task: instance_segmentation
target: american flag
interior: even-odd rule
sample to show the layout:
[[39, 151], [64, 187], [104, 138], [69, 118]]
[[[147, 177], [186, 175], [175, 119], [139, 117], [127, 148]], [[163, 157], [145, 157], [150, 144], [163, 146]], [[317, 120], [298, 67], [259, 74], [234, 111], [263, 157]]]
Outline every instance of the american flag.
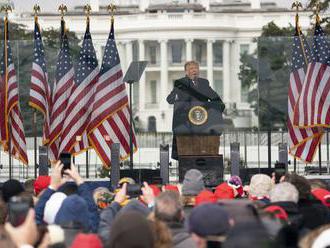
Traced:
[[330, 88], [330, 48], [326, 36], [319, 23], [317, 22], [314, 35], [313, 42], [312, 59], [308, 66], [306, 75], [299, 98], [296, 104], [294, 112], [294, 118], [293, 122], [295, 126], [304, 127], [329, 126], [330, 122], [330, 94], [329, 96]]
[[1, 77], [1, 81], [0, 96], [1, 100], [0, 111], [0, 140], [5, 150], [8, 151], [9, 149], [9, 144], [10, 142], [11, 153], [15, 158], [20, 160], [23, 163], [27, 165], [28, 161], [25, 136], [23, 124], [22, 117], [20, 113], [19, 105], [19, 101], [18, 84], [10, 45], [8, 31], [8, 20], [6, 16], [5, 18], [4, 24], [5, 28], [5, 39], [3, 45], [3, 55], [2, 59], [0, 63]]
[[65, 30], [65, 24], [64, 20], [61, 20], [61, 46], [60, 51], [58, 57], [56, 70], [55, 75], [55, 80], [52, 98], [52, 105], [50, 119], [51, 121], [49, 139], [49, 143], [50, 159], [57, 159], [59, 154], [58, 151], [60, 143], [60, 137], [62, 133], [62, 129], [64, 121], [66, 117], [65, 115], [68, 101], [73, 86], [74, 70], [69, 50], [69, 45], [67, 36]]
[[47, 73], [44, 49], [37, 17], [35, 18], [34, 39], [34, 58], [32, 66], [31, 81], [30, 96], [30, 100], [29, 105], [41, 112], [44, 116], [43, 135], [43, 143], [47, 144], [49, 137], [49, 126], [50, 122], [49, 120], [50, 116], [51, 96], [51, 92], [50, 87], [48, 83], [48, 73]]
[[287, 122], [289, 138], [289, 153], [295, 157], [303, 161], [308, 163], [312, 162], [315, 153], [318, 147], [318, 145], [322, 137], [322, 130], [316, 127], [310, 128], [302, 128], [294, 127], [292, 123], [294, 114], [294, 108], [300, 94], [305, 77], [305, 69], [307, 65], [308, 60], [310, 60], [310, 52], [309, 47], [303, 35], [298, 27], [296, 29], [296, 33], [293, 39], [292, 62], [292, 70], [290, 74], [290, 80], [288, 98], [288, 122]]
[[[117, 49], [114, 36], [114, 24], [112, 20], [111, 29], [106, 45], [99, 77], [96, 90], [91, 121], [89, 128], [89, 139], [94, 148], [103, 162], [104, 166], [109, 166], [111, 162], [110, 154], [110, 148], [112, 143], [120, 143], [120, 158], [124, 159], [128, 157], [130, 153], [129, 138], [130, 131], [129, 122], [130, 117], [128, 105], [128, 99], [125, 84], [123, 81], [119, 55]], [[133, 140], [134, 150], [137, 149], [135, 136], [133, 132]]]
[[94, 100], [94, 87], [97, 82], [99, 70], [98, 63], [89, 28], [89, 19], [88, 19], [82, 47], [80, 51], [78, 64], [74, 81], [74, 85], [67, 106], [61, 139], [60, 152], [72, 152], [72, 149], [81, 139], [82, 147], [78, 146], [79, 150], [88, 148], [88, 142], [84, 144], [84, 141], [88, 141], [86, 130], [89, 123], [91, 113]]

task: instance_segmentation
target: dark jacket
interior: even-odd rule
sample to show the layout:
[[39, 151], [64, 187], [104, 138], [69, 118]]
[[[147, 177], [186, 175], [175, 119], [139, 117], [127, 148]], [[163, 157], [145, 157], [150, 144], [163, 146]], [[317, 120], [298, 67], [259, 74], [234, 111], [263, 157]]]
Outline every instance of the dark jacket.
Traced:
[[183, 224], [179, 223], [167, 223], [169, 228], [170, 228], [172, 235], [173, 247], [176, 248], [193, 248], [197, 247], [195, 243], [192, 239], [190, 234], [186, 231]]
[[[96, 204], [94, 202], [91, 191], [86, 183], [82, 183], [84, 184], [79, 185], [77, 194], [82, 197], [87, 203], [89, 212], [88, 213], [90, 221], [90, 231], [95, 232], [96, 232], [98, 227], [99, 221], [99, 215]], [[36, 222], [38, 225], [44, 223], [43, 219], [44, 215], [44, 211], [46, 203], [55, 191], [49, 188], [48, 187], [40, 197], [35, 207], [35, 214]]]
[[[192, 80], [186, 76], [182, 78], [175, 81], [174, 83], [174, 87], [170, 94], [168, 95], [166, 99], [169, 104], [176, 104], [177, 102], [181, 102], [181, 104], [188, 103], [196, 101], [202, 102], [213, 101], [219, 101], [221, 111], [223, 112], [225, 106], [220, 97], [210, 86], [208, 79], [198, 78], [196, 80]], [[176, 140], [175, 134], [172, 141], [172, 158], [177, 160], [178, 158]], [[173, 115], [173, 121], [172, 128], [174, 127], [174, 123], [175, 119]]]
[[325, 206], [319, 201], [314, 199], [299, 199], [298, 206], [298, 208], [300, 212], [303, 216], [304, 224], [305, 227], [309, 229], [314, 229], [322, 225], [330, 223], [330, 214], [329, 209]]
[[99, 225], [98, 230], [98, 234], [102, 240], [104, 244], [108, 243], [109, 239], [110, 239], [110, 230], [113, 223], [116, 215], [117, 215], [121, 208], [120, 204], [116, 202], [112, 202], [109, 206], [101, 211]]
[[297, 228], [301, 230], [303, 228], [304, 224], [303, 216], [299, 211], [298, 206], [297, 204], [293, 202], [284, 201], [282, 202], [273, 202], [267, 205], [266, 207], [271, 206], [279, 206], [283, 208], [288, 215], [288, 224], [296, 226]]

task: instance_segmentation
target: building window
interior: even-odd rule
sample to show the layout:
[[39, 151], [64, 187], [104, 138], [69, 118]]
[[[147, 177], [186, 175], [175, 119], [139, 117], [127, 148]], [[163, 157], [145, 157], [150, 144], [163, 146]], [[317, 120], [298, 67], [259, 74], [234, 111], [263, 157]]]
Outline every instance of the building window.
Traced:
[[206, 46], [206, 42], [203, 40], [194, 40], [193, 45], [193, 59], [200, 63], [201, 66], [205, 66], [206, 64], [206, 51], [207, 47]]
[[138, 61], [139, 59], [139, 46], [137, 41], [133, 41], [132, 44], [132, 54], [133, 52], [132, 57], [133, 61]]
[[132, 108], [133, 106], [134, 111], [137, 111], [139, 107], [139, 85], [138, 83], [134, 83], [133, 86], [133, 103]]
[[151, 80], [150, 83], [150, 103], [152, 104], [156, 104], [157, 102], [157, 81], [155, 80]]
[[[248, 102], [248, 98], [249, 88], [245, 86], [242, 85], [241, 88], [241, 102]], [[249, 52], [249, 44], [240, 44], [240, 52], [241, 56], [243, 54], [248, 54]]]
[[184, 45], [183, 41], [177, 40], [173, 40], [175, 41], [170, 41], [171, 55], [171, 63], [176, 64], [181, 64], [182, 62], [183, 49]]
[[149, 116], [148, 119], [148, 132], [155, 132], [157, 131], [156, 126], [156, 120], [155, 116]]
[[240, 44], [240, 54], [249, 53], [249, 44]]
[[223, 62], [223, 49], [222, 42], [218, 41], [216, 41], [213, 45], [213, 61], [214, 65], [218, 66], [222, 66]]
[[218, 93], [221, 98], [223, 98], [223, 77], [222, 72], [216, 71], [214, 71], [214, 90]]
[[149, 47], [149, 54], [150, 58], [149, 56], [150, 59], [149, 60], [150, 64], [154, 65], [157, 64], [157, 46], [155, 44], [151, 44]]

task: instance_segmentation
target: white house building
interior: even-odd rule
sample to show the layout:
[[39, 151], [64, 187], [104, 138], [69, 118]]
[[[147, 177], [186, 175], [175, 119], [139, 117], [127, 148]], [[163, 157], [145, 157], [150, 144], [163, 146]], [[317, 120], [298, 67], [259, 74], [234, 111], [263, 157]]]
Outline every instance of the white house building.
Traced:
[[[183, 1], [141, 0], [118, 0], [114, 1], [117, 6], [115, 17], [115, 33], [124, 73], [132, 60], [147, 60], [149, 64], [139, 83], [134, 85], [133, 94], [133, 104], [135, 120], [140, 129], [161, 132], [171, 131], [172, 115], [173, 107], [166, 102], [166, 97], [172, 89], [174, 80], [184, 76], [183, 65], [187, 60], [197, 60], [200, 64], [201, 76], [207, 78], [226, 104], [229, 113], [235, 108], [235, 116], [229, 116], [233, 121], [235, 127], [249, 127], [257, 125], [257, 121], [254, 117], [247, 101], [247, 92], [242, 87], [238, 76], [240, 61], [240, 54], [244, 52], [253, 52], [257, 45], [252, 40], [260, 35], [262, 27], [272, 21], [281, 26], [287, 26], [294, 23], [295, 13], [290, 10], [277, 7], [275, 3], [262, 3], [258, 0], [187, 0]], [[98, 55], [101, 59], [110, 26], [110, 18], [105, 6], [101, 5], [98, 0], [89, 0], [92, 8], [91, 21], [91, 31]], [[83, 6], [77, 6], [73, 9], [69, 10], [65, 17], [69, 29], [82, 36], [85, 30], [85, 15], [83, 11]], [[40, 13], [39, 21], [42, 28], [59, 27], [60, 23], [59, 13]], [[16, 13], [15, 21], [24, 24], [33, 29], [33, 13]], [[304, 28], [310, 26], [310, 12], [302, 12], [301, 17], [301, 23]]]

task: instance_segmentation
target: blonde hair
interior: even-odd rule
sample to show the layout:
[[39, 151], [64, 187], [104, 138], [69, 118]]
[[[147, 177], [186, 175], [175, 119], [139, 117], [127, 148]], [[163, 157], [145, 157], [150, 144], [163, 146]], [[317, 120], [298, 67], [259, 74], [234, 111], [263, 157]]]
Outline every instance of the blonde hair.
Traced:
[[199, 63], [196, 61], [187, 61], [184, 66], [185, 71], [186, 71], [188, 66], [193, 65], [195, 65], [199, 67]]

